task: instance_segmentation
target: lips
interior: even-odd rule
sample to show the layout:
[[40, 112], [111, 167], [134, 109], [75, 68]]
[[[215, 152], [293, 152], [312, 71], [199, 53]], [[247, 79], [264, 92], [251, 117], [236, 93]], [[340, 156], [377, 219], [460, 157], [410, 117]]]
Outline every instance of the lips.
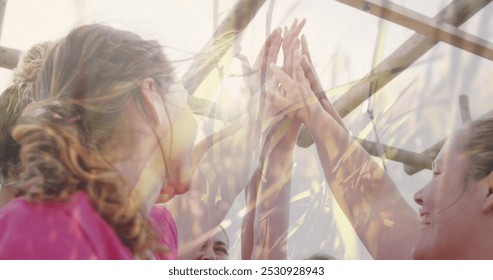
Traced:
[[423, 224], [427, 225], [431, 223], [431, 217], [428, 215], [423, 215], [419, 218], [421, 218], [421, 224]]
[[420, 220], [421, 224], [428, 225], [431, 223], [431, 217], [429, 213], [424, 211], [421, 209], [419, 210]]

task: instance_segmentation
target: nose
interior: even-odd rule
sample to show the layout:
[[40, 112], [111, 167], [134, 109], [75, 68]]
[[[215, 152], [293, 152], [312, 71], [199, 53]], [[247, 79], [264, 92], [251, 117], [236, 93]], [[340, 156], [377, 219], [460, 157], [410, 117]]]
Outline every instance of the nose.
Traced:
[[183, 153], [179, 159], [175, 160], [174, 164], [168, 168], [168, 175], [166, 183], [165, 190], [168, 189], [167, 193], [171, 192], [173, 194], [182, 194], [188, 191], [190, 187], [192, 180], [193, 176], [191, 158], [188, 151]]
[[426, 187], [426, 186], [422, 188], [415, 193], [413, 199], [414, 197], [414, 200], [418, 205], [423, 206], [423, 194], [424, 190]]
[[176, 194], [182, 194], [186, 192], [190, 189], [191, 182], [193, 177], [192, 167], [191, 156], [186, 156], [188, 157], [184, 157], [177, 168], [176, 173], [177, 177], [175, 183], [175, 188]]

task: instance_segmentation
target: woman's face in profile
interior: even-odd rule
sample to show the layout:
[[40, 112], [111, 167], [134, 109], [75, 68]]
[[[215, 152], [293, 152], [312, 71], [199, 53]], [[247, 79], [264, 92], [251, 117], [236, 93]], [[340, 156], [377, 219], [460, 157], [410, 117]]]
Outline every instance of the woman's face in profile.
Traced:
[[168, 162], [167, 179], [164, 186], [162, 186], [158, 202], [163, 203], [178, 194], [183, 194], [189, 190], [193, 174], [192, 167], [192, 153], [193, 147], [197, 133], [197, 123], [188, 105], [188, 94], [182, 84], [177, 82], [169, 87], [165, 97], [166, 114], [169, 118], [169, 133], [161, 138], [164, 153]]
[[421, 207], [419, 211], [421, 226], [418, 238], [413, 248], [413, 259], [459, 259], [466, 258], [473, 240], [478, 240], [480, 234], [484, 229], [484, 221], [481, 209], [487, 190], [481, 187], [481, 183], [474, 180], [469, 174], [469, 166], [470, 160], [460, 148], [463, 137], [469, 137], [464, 132], [455, 135], [445, 144], [433, 163], [433, 177], [429, 183], [415, 194], [414, 199]]

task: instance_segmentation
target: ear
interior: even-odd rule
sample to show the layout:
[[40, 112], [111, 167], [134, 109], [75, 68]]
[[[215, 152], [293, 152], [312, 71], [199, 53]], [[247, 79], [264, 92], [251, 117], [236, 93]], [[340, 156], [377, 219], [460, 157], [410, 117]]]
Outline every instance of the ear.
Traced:
[[155, 81], [151, 78], [145, 78], [141, 83], [141, 91], [144, 109], [144, 113], [149, 117], [152, 123], [155, 127], [160, 125], [162, 120], [160, 112], [159, 107], [165, 106], [162, 104], [162, 100], [159, 95]]
[[485, 188], [486, 187], [487, 188], [485, 192], [486, 196], [485, 200], [484, 201], [482, 209], [483, 209], [483, 212], [493, 212], [493, 170], [487, 177], [482, 180]]

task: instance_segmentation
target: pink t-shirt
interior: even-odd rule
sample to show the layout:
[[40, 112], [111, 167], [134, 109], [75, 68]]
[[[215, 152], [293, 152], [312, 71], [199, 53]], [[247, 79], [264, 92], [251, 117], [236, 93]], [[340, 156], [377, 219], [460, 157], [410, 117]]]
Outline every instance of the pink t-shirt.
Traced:
[[154, 205], [149, 214], [149, 218], [153, 227], [156, 231], [160, 239], [160, 243], [168, 249], [167, 253], [163, 255], [155, 254], [156, 259], [167, 260], [172, 260], [177, 259], [178, 249], [178, 239], [177, 228], [174, 220], [170, 213], [164, 206], [158, 205]]
[[[113, 230], [93, 208], [85, 193], [77, 192], [70, 201], [62, 202], [46, 202], [34, 204], [27, 201], [23, 198], [16, 198], [0, 209], [0, 259], [134, 259], [128, 248], [123, 245]], [[155, 227], [161, 234], [161, 242], [170, 248], [176, 248], [176, 225], [174, 229], [175, 236], [170, 232], [174, 222], [167, 210], [152, 210], [151, 219]], [[170, 258], [174, 255], [169, 254], [161, 257]], [[175, 239], [168, 240], [171, 235]]]

